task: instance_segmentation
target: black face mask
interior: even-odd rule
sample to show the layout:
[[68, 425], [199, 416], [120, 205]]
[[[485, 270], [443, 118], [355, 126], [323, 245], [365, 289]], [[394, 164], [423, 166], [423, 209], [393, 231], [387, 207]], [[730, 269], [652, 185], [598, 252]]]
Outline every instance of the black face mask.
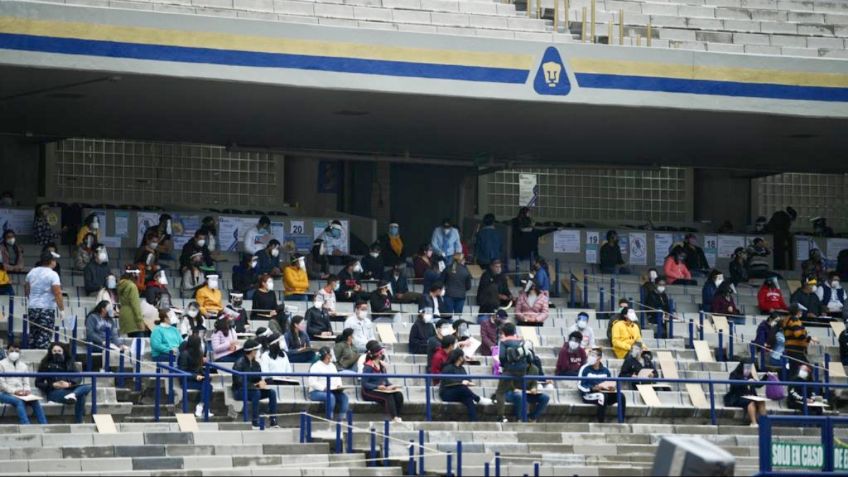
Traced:
[[62, 353], [52, 353], [51, 355], [51, 359], [55, 362], [59, 363], [64, 362], [64, 354]]

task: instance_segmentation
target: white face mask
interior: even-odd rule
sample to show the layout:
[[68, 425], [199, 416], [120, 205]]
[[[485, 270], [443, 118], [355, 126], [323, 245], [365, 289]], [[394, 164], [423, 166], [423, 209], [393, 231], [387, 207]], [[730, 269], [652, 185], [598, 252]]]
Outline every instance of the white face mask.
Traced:
[[250, 264], [250, 268], [252, 269], [257, 267], [258, 265], [258, 260], [251, 260]]
[[635, 310], [629, 310], [627, 314], [627, 317], [629, 321], [633, 322], [637, 321], [638, 318], [636, 313]]
[[587, 325], [587, 322], [584, 320], [580, 320], [578, 321], [577, 322], [577, 328], [583, 330], [581, 329], [585, 329]]
[[721, 285], [722, 282], [723, 284], [724, 278], [722, 275], [718, 275], [715, 279], [715, 284], [717, 287]]
[[313, 306], [314, 308], [321, 309], [323, 306], [323, 301], [321, 300], [314, 300], [313, 302]]
[[832, 282], [831, 283], [831, 288], [836, 289], [840, 289], [841, 286], [840, 281], [834, 281]]
[[439, 272], [443, 272], [445, 270], [445, 266], [444, 262], [440, 261], [437, 266]]
[[99, 252], [97, 256], [97, 260], [102, 263], [104, 263], [108, 262], [108, 254], [105, 252]]
[[18, 352], [12, 352], [8, 353], [8, 358], [13, 362], [17, 362], [20, 358], [20, 353]]
[[819, 288], [815, 285], [811, 286], [811, 291], [812, 293], [816, 293], [818, 289]]
[[809, 375], [808, 371], [806, 370], [799, 370], [798, 374], [798, 378], [806, 380]]
[[279, 249], [275, 248], [271, 250], [271, 256], [276, 258], [277, 257], [279, 256]]
[[569, 349], [572, 351], [576, 350], [578, 348], [579, 344], [578, 342], [574, 341], [569, 341], [568, 344]]
[[99, 221], [95, 219], [95, 220], [92, 221], [90, 229], [95, 230], [99, 229]]
[[590, 366], [594, 366], [598, 361], [598, 357], [595, 355], [589, 355], [587, 359], [587, 364]]
[[364, 320], [368, 318], [368, 311], [366, 310], [365, 310], [360, 309], [356, 310], [356, 315], [359, 319]]
[[370, 252], [370, 254], [369, 255], [374, 258], [376, 258], [380, 256], [379, 252]]
[[159, 242], [155, 241], [153, 241], [149, 243], [150, 248], [154, 250], [159, 247]]
[[274, 283], [272, 280], [268, 280], [266, 283], [266, 288], [270, 291], [274, 290]]
[[666, 289], [666, 287], [664, 286], [659, 286], [658, 285], [657, 290], [660, 293], [664, 293]]
[[356, 273], [360, 273], [363, 271], [362, 267], [360, 263], [356, 263], [354, 267], [353, 268], [353, 272]]
[[649, 278], [651, 282], [655, 281], [658, 275], [657, 276], [657, 272], [652, 270], [653, 271], [649, 271]]
[[446, 294], [446, 288], [445, 290], [444, 288], [440, 290], [439, 295], [440, 297], [444, 297]]
[[431, 314], [424, 314], [423, 317], [424, 322], [427, 323], [431, 323], [433, 320], [433, 315]]
[[214, 290], [218, 289], [219, 284], [217, 279], [212, 279], [208, 280], [207, 284], [209, 288]]
[[306, 265], [304, 257], [297, 260], [297, 266], [302, 270], [306, 270]]
[[633, 349], [630, 354], [633, 358], [637, 358], [639, 357], [641, 353], [641, 349]]
[[106, 280], [106, 284], [107, 288], [112, 289], [116, 288], [116, 278], [113, 276], [108, 276]]
[[195, 318], [198, 314], [199, 311], [196, 309], [192, 308], [187, 311], [187, 315], [191, 318]]
[[166, 286], [168, 285], [168, 281], [166, 276], [164, 275], [160, 275], [157, 280], [157, 282], [161, 285]]
[[444, 326], [440, 328], [440, 334], [443, 336], [447, 336], [453, 334], [453, 327], [451, 326]]
[[169, 219], [166, 223], [165, 230], [166, 234], [172, 234], [172, 225], [170, 220]]
[[16, 242], [16, 241], [15, 237], [12, 237], [8, 239], [7, 238], [6, 242], [8, 245], [13, 246]]

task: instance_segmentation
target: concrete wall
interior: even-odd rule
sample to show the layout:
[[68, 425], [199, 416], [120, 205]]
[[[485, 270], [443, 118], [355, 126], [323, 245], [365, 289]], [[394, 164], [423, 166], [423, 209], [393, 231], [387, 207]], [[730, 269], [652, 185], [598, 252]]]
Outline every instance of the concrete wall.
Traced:
[[735, 177], [731, 172], [723, 171], [697, 169], [694, 173], [694, 217], [696, 222], [710, 222], [704, 225], [703, 230], [716, 230], [728, 219], [733, 225], [735, 231], [744, 231], [749, 224], [751, 205], [750, 201], [751, 193], [751, 179], [743, 177]]
[[16, 138], [0, 136], [0, 162], [3, 171], [0, 175], [0, 192], [11, 191], [17, 204], [26, 206], [33, 205], [41, 194], [41, 189], [39, 181], [42, 169], [41, 162], [40, 145], [35, 143], [20, 140]]

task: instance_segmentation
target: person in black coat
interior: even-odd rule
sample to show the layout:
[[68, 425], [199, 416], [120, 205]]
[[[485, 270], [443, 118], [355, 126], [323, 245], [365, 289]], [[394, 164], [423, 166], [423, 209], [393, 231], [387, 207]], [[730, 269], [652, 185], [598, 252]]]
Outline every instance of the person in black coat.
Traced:
[[361, 264], [363, 270], [362, 274], [362, 278], [366, 280], [383, 280], [385, 267], [382, 255], [382, 248], [380, 242], [374, 242], [370, 247], [368, 255], [363, 257]]
[[705, 276], [708, 274], [711, 268], [706, 258], [704, 250], [697, 244], [697, 237], [694, 233], [690, 233], [685, 236], [683, 247], [686, 254], [685, 264], [692, 274], [699, 274]]
[[[40, 389], [48, 401], [64, 404], [75, 403], [75, 419], [77, 423], [82, 423], [84, 417], [86, 397], [91, 391], [91, 385], [80, 384], [83, 379], [74, 379], [70, 377], [56, 377], [38, 376], [35, 381], [36, 387]], [[78, 373], [78, 370], [67, 345], [56, 342], [51, 345], [38, 368], [38, 373]]]
[[787, 397], [787, 406], [791, 409], [795, 409], [803, 414], [805, 395], [808, 405], [808, 414], [813, 415], [823, 415], [823, 408], [818, 406], [810, 406], [808, 404], [821, 403], [823, 400], [821, 387], [814, 385], [809, 385], [805, 386], [800, 383], [805, 383], [810, 384], [814, 383], [810, 366], [805, 363], [799, 366], [797, 371], [790, 381], [797, 383], [789, 386]]
[[[638, 377], [642, 369], [649, 369], [653, 370], [652, 377], [658, 377], [656, 368], [652, 360], [652, 356], [650, 352], [642, 349], [642, 344], [637, 342], [632, 347], [630, 352], [624, 361], [621, 368], [619, 377]], [[648, 384], [647, 380], [646, 382], [633, 382], [632, 386], [634, 390], [638, 384]]]
[[[187, 380], [188, 389], [183, 391], [192, 390], [198, 390], [197, 397], [195, 404], [195, 417], [201, 417], [204, 411], [205, 393], [209, 391], [204, 386], [205, 375], [204, 368], [204, 359], [202, 341], [199, 335], [193, 334], [186, 339], [179, 355], [177, 363], [179, 369], [192, 374], [193, 376]], [[209, 416], [214, 416], [210, 411]]]
[[480, 314], [490, 314], [496, 312], [499, 307], [508, 305], [512, 298], [506, 275], [502, 273], [502, 262], [497, 259], [492, 261], [489, 267], [482, 275], [479, 282], [476, 299]]
[[786, 207], [786, 209], [774, 213], [765, 228], [766, 232], [773, 234], [774, 262], [774, 269], [779, 270], [794, 270], [794, 252], [793, 239], [791, 229], [792, 224], [797, 218], [797, 212], [791, 207]]
[[420, 313], [410, 329], [409, 340], [409, 353], [423, 355], [427, 354], [427, 346], [430, 338], [435, 335], [435, 328], [433, 322], [433, 315]]
[[599, 267], [601, 272], [607, 274], [613, 274], [620, 273], [624, 274], [629, 273], [628, 269], [624, 267], [625, 263], [623, 257], [619, 244], [619, 238], [617, 232], [613, 230], [609, 230], [606, 236], [606, 240], [601, 246], [599, 252]]
[[307, 322], [307, 333], [311, 340], [333, 340], [334, 337], [329, 314], [323, 307], [324, 302], [320, 295], [316, 294], [313, 302], [313, 306], [308, 309], [305, 314], [305, 318]]
[[731, 384], [727, 393], [724, 397], [724, 403], [726, 407], [737, 407], [745, 410], [749, 419], [751, 426], [757, 426], [757, 422], [758, 416], [766, 415], [765, 402], [746, 399], [745, 396], [757, 396], [756, 388], [762, 387], [763, 383], [755, 379], [754, 374], [754, 365], [752, 361], [748, 360], [741, 360], [735, 369], [730, 373], [729, 380], [738, 381], [748, 381], [750, 384]]
[[[250, 401], [252, 414], [252, 423], [254, 427], [259, 427], [260, 399], [268, 399], [269, 414], [276, 414], [277, 395], [274, 389], [270, 389], [266, 381], [258, 375], [252, 375], [245, 378], [238, 374], [233, 374], [232, 381], [233, 396], [236, 401], [243, 401], [244, 386], [247, 385], [247, 400]], [[242, 373], [262, 373], [261, 367], [256, 357], [261, 347], [257, 341], [250, 339], [245, 342], [243, 356], [237, 360], [233, 367], [235, 371]], [[270, 427], [277, 427], [276, 417], [270, 417]], [[244, 406], [249, 404], [245, 401]]]
[[667, 336], [666, 327], [666, 320], [670, 318], [671, 309], [669, 298], [666, 293], [666, 280], [662, 277], [655, 278], [655, 286], [649, 289], [645, 297], [645, 305], [649, 322], [657, 325], [656, 332], [656, 338], [663, 338]]

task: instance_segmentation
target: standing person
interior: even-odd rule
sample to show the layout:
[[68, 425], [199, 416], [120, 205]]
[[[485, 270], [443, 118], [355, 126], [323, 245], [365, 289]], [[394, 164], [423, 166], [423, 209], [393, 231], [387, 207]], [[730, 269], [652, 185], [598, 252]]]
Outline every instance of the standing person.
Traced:
[[61, 283], [59, 276], [54, 270], [57, 264], [58, 254], [52, 252], [42, 253], [40, 263], [27, 274], [25, 285], [25, 294], [28, 298], [27, 305], [27, 318], [30, 324], [29, 335], [29, 348], [38, 349], [47, 349], [53, 336], [58, 311], [59, 318], [64, 318], [64, 306]]
[[502, 272], [503, 269], [501, 261], [496, 259], [492, 261], [488, 269], [484, 272], [479, 281], [478, 289], [476, 299], [480, 315], [494, 313], [499, 307], [508, 305], [512, 300], [512, 298], [506, 276]]
[[321, 375], [337, 374], [339, 372], [332, 363], [332, 351], [326, 346], [319, 349], [318, 354], [318, 360], [313, 363], [309, 371], [311, 375], [308, 380], [309, 396], [309, 400], [314, 401], [328, 403], [327, 413], [330, 419], [341, 420], [347, 415], [349, 399], [344, 390], [344, 386], [340, 377], [331, 377], [329, 380], [329, 390], [327, 387], [327, 379]]
[[724, 397], [724, 403], [726, 407], [736, 407], [744, 409], [746, 411], [751, 427], [758, 427], [758, 416], [762, 416], [766, 415], [765, 402], [745, 399], [746, 396], [757, 396], [756, 388], [762, 387], [763, 383], [758, 381], [753, 375], [754, 370], [752, 362], [747, 360], [740, 360], [737, 366], [729, 375], [729, 380], [736, 381], [746, 381], [751, 384], [734, 383], [729, 385], [729, 389], [727, 393]]
[[309, 280], [306, 268], [305, 257], [299, 254], [293, 254], [289, 265], [284, 268], [283, 273], [283, 278], [284, 292], [286, 299], [296, 301], [307, 301], [308, 298], [307, 293], [309, 289]]
[[462, 349], [455, 349], [448, 355], [445, 363], [441, 370], [443, 377], [439, 385], [439, 397], [444, 402], [459, 402], [466, 406], [469, 421], [473, 422], [477, 421], [477, 405], [492, 405], [491, 399], [479, 396], [469, 388], [474, 384], [463, 376], [469, 375], [467, 371], [464, 367], [465, 355]]
[[465, 260], [463, 254], [456, 254], [453, 258], [453, 262], [447, 268], [444, 273], [445, 295], [443, 298], [447, 313], [453, 313], [457, 317], [462, 316], [465, 305], [466, 296], [472, 285], [472, 277], [465, 264]]
[[[186, 345], [180, 353], [178, 360], [178, 369], [190, 373], [194, 376], [186, 380], [187, 387], [184, 391], [183, 399], [187, 399], [187, 390], [195, 390], [199, 391], [195, 407], [195, 417], [200, 418], [203, 416], [205, 399], [204, 398], [207, 391], [204, 368], [205, 359], [203, 355], [202, 342], [199, 335], [190, 335], [186, 341]], [[210, 418], [215, 415], [210, 412], [209, 413]]]
[[243, 248], [244, 254], [251, 256], [255, 255], [261, 250], [265, 249], [270, 241], [273, 237], [271, 233], [271, 222], [268, 216], [262, 215], [258, 221], [257, 225], [246, 230], [243, 237]]
[[686, 253], [682, 247], [676, 246], [666, 258], [664, 264], [664, 272], [668, 285], [697, 285], [685, 263], [686, 257]]
[[544, 291], [550, 294], [550, 290], [551, 284], [547, 261], [542, 257], [537, 257], [534, 261], [531, 267], [530, 277], [534, 282], [540, 292]]
[[26, 409], [27, 405], [32, 408], [34, 416], [39, 424], [48, 424], [39, 400], [33, 400], [25, 401], [21, 399], [32, 395], [28, 377], [6, 376], [10, 373], [29, 373], [30, 369], [25, 362], [21, 359], [20, 346], [17, 342], [9, 341], [6, 350], [6, 358], [0, 361], [0, 404], [12, 406], [17, 412], [19, 424], [26, 425], [31, 424]]
[[48, 220], [49, 205], [45, 204], [40, 204], [36, 206], [33, 224], [33, 229], [34, 239], [36, 244], [43, 247], [49, 243], [52, 243], [58, 240], [58, 236], [54, 231]]
[[517, 216], [511, 220], [512, 234], [512, 257], [522, 261], [531, 259], [539, 255], [538, 248], [539, 237], [556, 230], [555, 228], [539, 229], [535, 227], [528, 207], [522, 207], [519, 211]]
[[344, 324], [344, 328], [350, 328], [354, 330], [353, 338], [354, 346], [361, 352], [366, 351], [366, 347], [368, 342], [377, 340], [373, 324], [368, 315], [368, 303], [364, 301], [360, 301], [355, 304], [354, 311], [354, 315], [347, 318]]
[[542, 326], [549, 315], [549, 297], [547, 292], [539, 290], [534, 280], [527, 283], [528, 289], [522, 290], [519, 294], [516, 304], [515, 316], [517, 323], [523, 326]]
[[693, 233], [688, 233], [685, 238], [683, 249], [686, 254], [686, 258], [685, 263], [690, 272], [704, 277], [709, 272], [710, 268], [703, 249], [698, 244], [697, 236]]
[[610, 371], [602, 363], [602, 348], [594, 348], [589, 352], [586, 364], [579, 369], [578, 374], [582, 379], [578, 385], [578, 389], [584, 402], [593, 404], [597, 406], [597, 420], [601, 423], [606, 422], [606, 408], [618, 404], [619, 396], [623, 415], [626, 411], [626, 402], [625, 395], [616, 392], [616, 385], [608, 380], [612, 376]]
[[307, 324], [303, 316], [298, 316], [293, 317], [289, 325], [289, 328], [284, 337], [287, 346], [289, 361], [293, 363], [311, 363], [315, 355], [315, 350], [311, 348], [311, 344], [308, 336], [306, 332]]
[[367, 343], [366, 348], [367, 352], [363, 369], [363, 374], [370, 375], [362, 377], [362, 387], [361, 392], [363, 400], [374, 402], [382, 405], [388, 417], [395, 423], [402, 423], [401, 417], [404, 401], [400, 386], [392, 384], [387, 378], [381, 376], [387, 373], [387, 368], [382, 361], [384, 356], [384, 349], [378, 341], [372, 340]]
[[601, 246], [599, 252], [600, 272], [606, 274], [628, 274], [629, 270], [624, 266], [625, 264], [619, 243], [619, 236], [615, 230], [609, 230], [606, 235], [606, 240]]
[[[75, 403], [75, 422], [79, 424], [83, 423], [86, 402], [86, 398], [92, 391], [91, 385], [80, 384], [81, 379], [76, 380], [69, 376], [40, 376], [36, 378], [35, 384], [41, 391], [48, 401], [63, 404]], [[67, 345], [57, 342], [51, 345], [48, 351], [40, 363], [37, 372], [42, 373], [64, 373], [79, 374], [75, 362], [71, 355]]]
[[432, 235], [431, 244], [432, 249], [435, 254], [443, 258], [447, 266], [454, 255], [463, 253], [462, 248], [459, 231], [454, 227], [450, 218], [444, 218], [441, 226], [435, 228]]
[[[240, 374], [234, 374], [232, 385], [234, 401], [243, 401], [244, 386], [247, 386], [247, 398], [250, 402], [251, 407], [252, 423], [253, 427], [259, 427], [260, 399], [268, 399], [269, 414], [276, 415], [277, 397], [276, 392], [268, 386], [267, 382], [260, 376], [248, 376], [243, 378]], [[233, 365], [233, 370], [242, 373], [261, 373], [262, 369], [257, 359], [257, 353], [262, 346], [254, 340], [250, 339], [245, 342], [243, 349], [245, 354]], [[272, 416], [269, 421], [271, 427], [277, 427], [277, 416]]]
[[574, 331], [569, 334], [568, 339], [563, 345], [559, 352], [557, 361], [555, 374], [558, 376], [577, 376], [580, 369], [587, 361], [587, 354], [584, 348], [580, 346], [583, 339], [582, 334], [578, 331]]
[[768, 314], [778, 310], [787, 310], [788, 306], [783, 298], [783, 294], [778, 285], [778, 279], [776, 277], [766, 278], [757, 293], [758, 307], [761, 313]]
[[802, 321], [803, 313], [797, 304], [791, 304], [788, 315], [783, 322], [783, 329], [785, 340], [785, 355], [790, 358], [790, 368], [793, 372], [800, 363], [808, 363], [807, 350], [811, 342], [818, 343], [818, 339], [810, 337]]
[[797, 219], [797, 212], [791, 207], [786, 207], [786, 209], [774, 213], [765, 228], [766, 232], [773, 234], [774, 246], [774, 268], [777, 270], [794, 270], [794, 255], [793, 238], [790, 230], [793, 222]]
[[388, 232], [380, 238], [380, 242], [382, 247], [384, 265], [388, 267], [393, 267], [399, 264], [405, 263], [407, 254], [404, 248], [404, 243], [399, 231], [399, 225], [396, 221], [392, 221], [388, 226]]
[[431, 268], [425, 272], [422, 282], [422, 290], [426, 291], [426, 290], [430, 289], [431, 285], [436, 282], [444, 283], [444, 272], [446, 268], [446, 261], [440, 257], [436, 257], [432, 262]]
[[501, 259], [503, 254], [503, 247], [501, 235], [495, 228], [495, 216], [489, 212], [483, 218], [482, 227], [477, 231], [475, 243], [475, 255], [476, 263], [483, 268], [487, 268], [492, 261], [496, 259]]

